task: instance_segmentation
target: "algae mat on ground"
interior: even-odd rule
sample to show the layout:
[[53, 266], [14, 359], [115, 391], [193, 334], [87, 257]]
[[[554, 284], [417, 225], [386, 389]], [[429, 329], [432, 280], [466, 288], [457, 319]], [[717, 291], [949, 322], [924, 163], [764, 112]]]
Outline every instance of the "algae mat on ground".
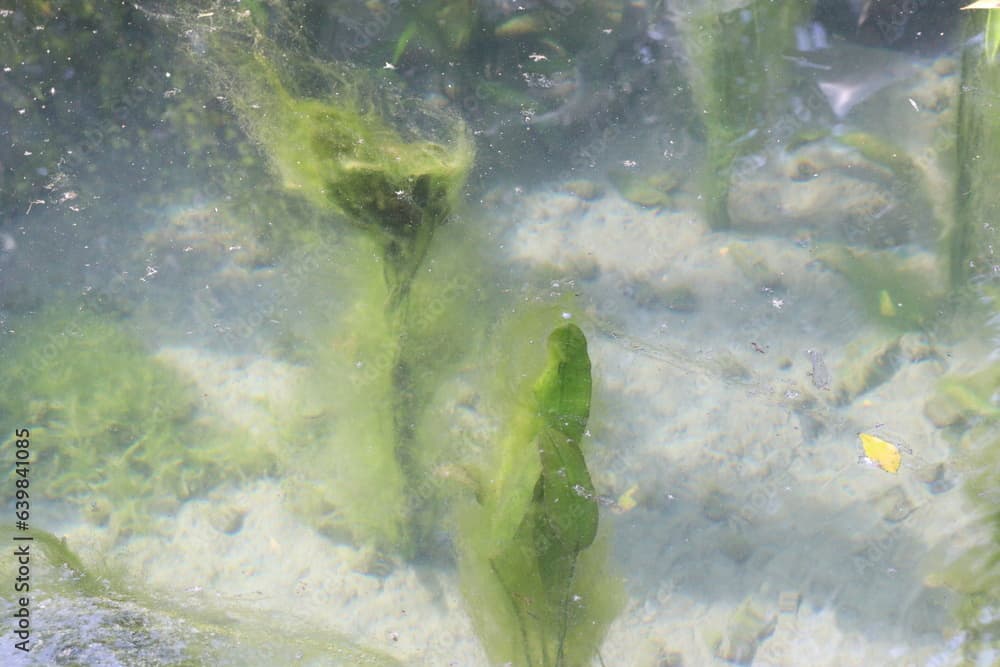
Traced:
[[15, 428], [29, 428], [35, 452], [34, 483], [41, 497], [75, 502], [88, 520], [127, 532], [150, 526], [154, 506], [164, 511], [228, 478], [267, 471], [272, 459], [264, 446], [246, 435], [195, 423], [197, 407], [195, 388], [172, 369], [153, 358], [124, 322], [70, 303], [53, 304], [36, 315], [26, 315], [9, 323], [14, 332], [2, 342], [3, 357], [13, 362], [0, 378], [0, 429], [12, 434]]

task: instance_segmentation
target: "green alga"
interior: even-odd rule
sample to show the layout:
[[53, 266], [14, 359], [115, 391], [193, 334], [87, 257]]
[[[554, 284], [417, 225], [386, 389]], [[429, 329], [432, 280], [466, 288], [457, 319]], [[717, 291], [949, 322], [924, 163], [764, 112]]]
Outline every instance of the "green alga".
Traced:
[[39, 498], [76, 502], [88, 518], [127, 531], [149, 524], [154, 508], [171, 507], [225, 479], [267, 470], [270, 460], [264, 447], [242, 433], [230, 433], [195, 421], [198, 415], [198, 394], [193, 385], [168, 366], [154, 358], [125, 324], [106, 314], [64, 303], [7, 322], [12, 332], [1, 343], [3, 359], [11, 360], [0, 379], [0, 432], [13, 433], [15, 427], [29, 429], [33, 455], [33, 485]]

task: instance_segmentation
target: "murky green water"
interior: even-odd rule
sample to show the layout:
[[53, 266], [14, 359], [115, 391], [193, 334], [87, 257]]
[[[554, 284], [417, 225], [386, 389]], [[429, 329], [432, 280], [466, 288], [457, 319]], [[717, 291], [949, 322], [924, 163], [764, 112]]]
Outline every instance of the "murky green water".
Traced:
[[392, 1], [76, 2], [0, 5], [0, 430], [5, 458], [2, 663], [21, 665], [640, 665], [997, 665], [998, 623], [996, 273], [998, 33], [998, 17], [951, 2]]

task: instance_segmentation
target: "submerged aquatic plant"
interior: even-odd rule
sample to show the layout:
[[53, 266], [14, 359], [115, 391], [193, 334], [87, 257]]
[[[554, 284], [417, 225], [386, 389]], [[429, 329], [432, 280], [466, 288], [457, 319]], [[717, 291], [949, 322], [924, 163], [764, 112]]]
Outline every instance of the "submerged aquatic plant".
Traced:
[[[413, 555], [419, 543], [425, 471], [416, 432], [427, 397], [434, 392], [421, 368], [430, 345], [420, 330], [426, 302], [412, 297], [414, 285], [438, 229], [451, 217], [473, 159], [473, 146], [458, 116], [402, 96], [388, 74], [312, 57], [293, 21], [283, 14], [284, 3], [275, 3], [276, 16], [270, 21], [253, 14], [243, 17], [220, 6], [217, 25], [209, 31], [191, 19], [198, 46], [209, 54], [211, 84], [222, 90], [248, 136], [259, 145], [287, 192], [300, 195], [334, 226], [357, 231], [339, 240], [358, 258], [374, 258], [374, 265], [352, 258], [360, 299], [340, 322], [362, 341], [351, 364], [379, 359], [364, 366], [364, 380], [336, 388], [344, 406], [364, 403], [351, 424], [341, 419], [336, 427], [316, 429], [315, 437], [349, 442], [355, 451], [350, 461], [371, 463], [357, 468], [358, 475], [340, 483], [359, 497], [369, 497], [364, 511], [356, 511], [357, 500], [338, 503], [357, 537]], [[436, 330], [432, 334], [463, 348], [454, 331]], [[373, 519], [371, 500], [377, 498], [379, 517]]]
[[439, 53], [448, 58], [460, 58], [470, 42], [478, 22], [478, 4], [472, 0], [428, 0], [418, 3], [405, 3], [404, 12], [408, 20], [405, 27], [395, 42], [391, 59], [392, 63], [398, 64], [405, 51], [415, 42], [419, 42], [426, 50]]
[[548, 336], [546, 366], [531, 388], [530, 397], [512, 418], [505, 436], [500, 440], [490, 472], [482, 474], [475, 504], [467, 508], [461, 520], [460, 571], [476, 625], [491, 661], [526, 667], [582, 667], [590, 663], [619, 604], [618, 583], [606, 573], [606, 550], [598, 538], [598, 500], [580, 447], [591, 409], [591, 368], [584, 334], [575, 324], [563, 324]]
[[[312, 336], [323, 327], [305, 327], [300, 355], [311, 366], [307, 392], [313, 399], [292, 429], [302, 466], [285, 472], [302, 489], [300, 509], [331, 518], [323, 527], [347, 529], [355, 540], [411, 557], [421, 552], [428, 533], [441, 527], [442, 485], [433, 472], [453, 453], [431, 406], [447, 381], [447, 374], [491, 321], [474, 303], [483, 266], [451, 233], [446, 240], [438, 233], [454, 209], [472, 159], [471, 143], [456, 118], [404, 99], [380, 76], [344, 65], [311, 59], [306, 50], [278, 48], [272, 27], [263, 31], [254, 20], [201, 34], [215, 71], [210, 77], [221, 87], [249, 136], [258, 143], [288, 191], [299, 194], [335, 225], [349, 223], [331, 262], [344, 280], [344, 302], [325, 336]], [[488, 474], [481, 474], [477, 504], [471, 502], [459, 521], [462, 576], [483, 642], [492, 659], [530, 667], [582, 667], [590, 662], [620, 604], [619, 584], [606, 576], [607, 546], [599, 535], [597, 498], [581, 448], [590, 412], [591, 371], [585, 336], [577, 326], [565, 323], [549, 335], [544, 371], [523, 393]], [[324, 288], [322, 269], [310, 275]], [[524, 345], [523, 328], [513, 343]]]
[[205, 36], [214, 67], [213, 84], [226, 92], [227, 99], [248, 135], [260, 146], [287, 190], [302, 195], [337, 224], [338, 217], [356, 226], [378, 243], [390, 296], [389, 309], [400, 306], [437, 228], [447, 220], [457, 202], [474, 156], [473, 146], [458, 116], [404, 98], [390, 79], [359, 68], [311, 58], [301, 43], [284, 49], [249, 22]]
[[965, 33], [969, 40], [986, 31], [987, 43], [985, 50], [977, 46], [967, 46], [962, 54], [961, 81], [958, 106], [957, 155], [958, 175], [955, 192], [956, 211], [953, 225], [946, 237], [949, 253], [951, 288], [956, 289], [964, 287], [970, 278], [993, 275], [999, 263], [994, 249], [1000, 244], [1000, 227], [993, 222], [1000, 216], [1000, 190], [996, 186], [996, 175], [1000, 169], [1000, 116], [997, 112], [996, 98], [1000, 90], [1000, 61], [996, 57], [995, 45], [1000, 39], [1000, 9], [991, 9], [984, 12], [968, 12]]
[[[956, 210], [953, 224], [945, 238], [948, 250], [951, 289], [956, 292], [971, 290], [995, 313], [997, 301], [990, 283], [984, 279], [996, 272], [997, 261], [994, 249], [999, 240], [994, 222], [1000, 212], [1000, 193], [994, 181], [1000, 161], [1000, 118], [996, 111], [996, 99], [1000, 92], [1000, 61], [996, 60], [1000, 41], [1000, 9], [992, 8], [982, 11], [971, 11], [966, 18], [965, 35], [970, 38], [962, 55], [958, 126], [958, 175], [955, 193]], [[971, 464], [964, 489], [989, 535], [988, 541], [969, 550], [949, 566], [939, 579], [962, 594], [957, 617], [968, 637], [964, 645], [967, 660], [981, 664], [995, 659], [1000, 635], [1000, 518], [1000, 412], [996, 401], [1000, 385], [1000, 367], [993, 361], [971, 373], [948, 376], [941, 381], [939, 400], [949, 407], [958, 422], [967, 427], [958, 443]], [[985, 32], [985, 47], [972, 46], [972, 37]]]
[[966, 377], [950, 376], [942, 380], [941, 389], [944, 400], [953, 404], [964, 427], [962, 434], [953, 445], [961, 454], [958, 465], [963, 469], [964, 491], [969, 503], [969, 515], [979, 530], [978, 539], [956, 557], [951, 557], [951, 549], [944, 549], [948, 562], [930, 577], [931, 582], [949, 587], [959, 594], [955, 616], [964, 634], [963, 651], [970, 664], [992, 664], [992, 658], [1000, 648], [1000, 590], [1000, 434], [998, 410], [992, 399], [998, 388], [997, 378], [1000, 370], [994, 362], [990, 367]]
[[[289, 491], [295, 505], [311, 522], [329, 534], [348, 534], [361, 543], [372, 543], [385, 553], [412, 553], [431, 547], [421, 539], [441, 528], [444, 498], [434, 471], [442, 462], [455, 460], [458, 443], [447, 434], [454, 429], [445, 406], [455, 399], [454, 373], [489, 321], [492, 302], [468, 271], [469, 262], [477, 262], [481, 276], [487, 263], [461, 235], [465, 228], [457, 228], [433, 247], [426, 268], [414, 281], [407, 300], [407, 340], [400, 340], [384, 312], [385, 289], [372, 242], [360, 242], [335, 249], [331, 260], [309, 276], [308, 284], [289, 297], [304, 313], [290, 328], [296, 359], [305, 364], [301, 387], [301, 417], [288, 420], [288, 438], [302, 448], [284, 463], [294, 484]], [[410, 416], [405, 432], [406, 452], [398, 450], [397, 404], [403, 401]], [[311, 307], [318, 300], [326, 299], [331, 289], [337, 290], [339, 306], [328, 311]], [[393, 370], [402, 358], [409, 373], [404, 377], [395, 376]]]
[[702, 110], [707, 153], [703, 179], [708, 223], [714, 229], [730, 227], [728, 205], [732, 164], [735, 159], [750, 152], [770, 116], [775, 114], [789, 67], [784, 55], [794, 42], [794, 28], [808, 18], [811, 2], [773, 2], [769, 0], [712, 0], [708, 2], [687, 0], [671, 6], [689, 63], [688, 77], [694, 98]]

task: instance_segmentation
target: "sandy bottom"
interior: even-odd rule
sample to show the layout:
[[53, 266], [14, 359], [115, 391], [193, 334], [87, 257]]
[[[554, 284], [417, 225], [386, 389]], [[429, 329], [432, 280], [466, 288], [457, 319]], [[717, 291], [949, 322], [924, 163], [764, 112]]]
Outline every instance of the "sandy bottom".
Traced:
[[[946, 539], [961, 545], [965, 513], [947, 445], [922, 409], [936, 379], [948, 369], [945, 352], [915, 333], [902, 335], [873, 326], [839, 275], [816, 263], [812, 248], [794, 238], [711, 232], [690, 212], [638, 208], [612, 192], [590, 202], [555, 190], [521, 196], [504, 244], [510, 260], [569, 284], [582, 295], [574, 317], [588, 333], [598, 386], [588, 455], [599, 493], [617, 499], [628, 491], [636, 507], [602, 518], [613, 525], [615, 562], [630, 597], [601, 651], [605, 664], [642, 666], [727, 664], [837, 666], [958, 664], [960, 640], [954, 638], [947, 592], [925, 585], [924, 556]], [[330, 628], [412, 665], [487, 665], [466, 613], [453, 566], [377, 566], [378, 554], [331, 541], [300, 521], [288, 506], [282, 480], [262, 479], [223, 487], [184, 505], [165, 536], [135, 538], [112, 551], [134, 578], [183, 598], [273, 615], [314, 628]], [[268, 359], [225, 357], [190, 348], [164, 348], [159, 356], [198, 381], [206, 400], [206, 410], [250, 427], [258, 437], [278, 433], [274, 407], [287, 399], [296, 369]], [[903, 464], [897, 475], [859, 461], [861, 431], [877, 433], [903, 446]], [[883, 358], [889, 347], [899, 362], [873, 380], [864, 373]], [[69, 539], [89, 543], [99, 537], [83, 527]], [[817, 352], [826, 370], [814, 366]]]

